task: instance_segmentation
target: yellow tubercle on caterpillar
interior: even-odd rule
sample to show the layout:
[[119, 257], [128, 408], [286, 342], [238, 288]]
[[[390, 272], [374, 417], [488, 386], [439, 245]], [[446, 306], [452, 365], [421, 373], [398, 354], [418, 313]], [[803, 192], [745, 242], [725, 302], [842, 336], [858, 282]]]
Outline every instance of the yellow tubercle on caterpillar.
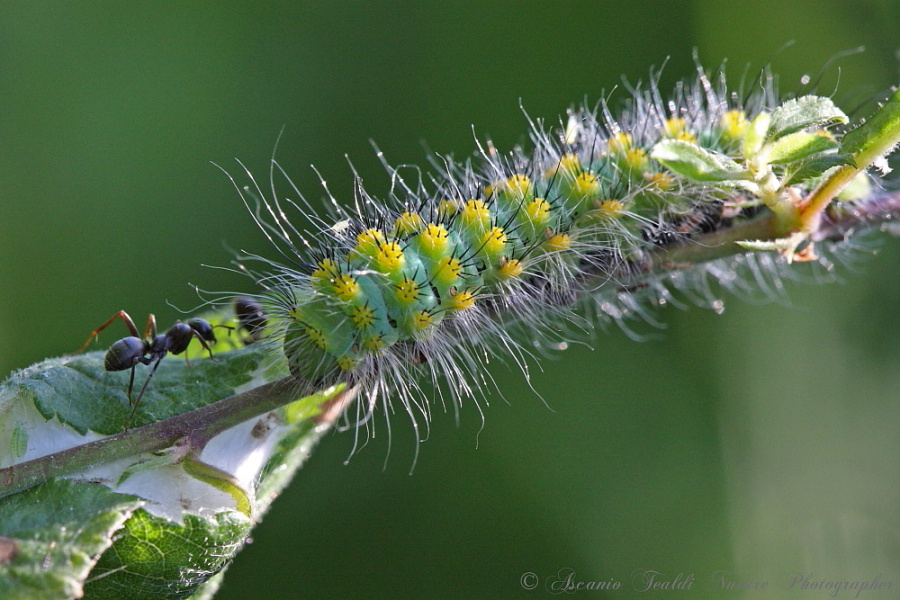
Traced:
[[417, 330], [423, 330], [431, 324], [432, 320], [430, 313], [426, 310], [421, 310], [413, 314], [411, 319], [413, 328]]
[[399, 237], [405, 237], [419, 232], [424, 226], [424, 221], [418, 213], [406, 211], [400, 214], [396, 219], [394, 225], [394, 236]]
[[384, 347], [384, 337], [380, 334], [373, 334], [368, 336], [363, 340], [362, 345], [364, 349], [369, 351], [376, 352]]
[[316, 263], [316, 269], [312, 272], [311, 277], [320, 280], [329, 281], [337, 277], [340, 272], [338, 265], [331, 258], [323, 258]]
[[535, 227], [541, 227], [548, 221], [551, 208], [550, 204], [544, 198], [536, 198], [524, 207], [524, 213]]
[[571, 176], [577, 173], [581, 170], [581, 163], [577, 156], [573, 153], [566, 153], [561, 156], [557, 164], [548, 168], [544, 172], [544, 178], [550, 178], [556, 175], [566, 175]]
[[661, 131], [662, 134], [667, 137], [673, 138], [686, 129], [686, 123], [683, 117], [672, 116], [665, 120], [662, 126]]
[[548, 231], [548, 236], [546, 240], [542, 245], [543, 249], [549, 252], [556, 252], [568, 249], [571, 245], [571, 238], [568, 233], [563, 232], [552, 234]]
[[675, 183], [673, 178], [670, 174], [662, 172], [644, 173], [644, 178], [651, 187], [659, 191], [668, 191], [672, 189]]
[[665, 120], [661, 129], [661, 133], [664, 137], [683, 140], [692, 143], [696, 142], [696, 137], [692, 132], [687, 129], [686, 120], [682, 117], [673, 116]]
[[574, 153], [566, 153], [560, 157], [559, 164], [559, 171], [576, 172], [582, 167], [579, 158]]
[[402, 305], [409, 305], [415, 301], [419, 294], [419, 284], [414, 280], [407, 277], [398, 283], [395, 288], [395, 296], [398, 302]]
[[502, 256], [495, 272], [500, 279], [509, 279], [517, 277], [523, 273], [523, 267], [520, 260], [516, 259], [508, 259]]
[[624, 211], [624, 205], [619, 199], [608, 199], [603, 201], [595, 200], [595, 208], [601, 216], [608, 217], [618, 217], [622, 215]]
[[448, 220], [458, 212], [459, 208], [458, 202], [454, 200], [445, 199], [438, 202], [437, 211], [438, 217], [443, 220]]
[[445, 256], [436, 263], [433, 270], [432, 277], [435, 282], [446, 285], [452, 282], [459, 276], [462, 271], [462, 266], [459, 260], [455, 257], [449, 256]]
[[322, 331], [316, 328], [311, 326], [307, 326], [304, 330], [304, 332], [309, 339], [320, 349], [324, 350], [326, 346], [326, 340], [324, 335]]
[[367, 305], [357, 305], [351, 309], [349, 317], [352, 324], [358, 329], [364, 329], [369, 327], [375, 322], [375, 313], [373, 309]]
[[604, 221], [621, 217], [624, 213], [625, 208], [623, 203], [619, 200], [615, 199], [600, 200], [599, 198], [595, 198], [592, 203], [592, 208], [577, 219], [576, 223], [581, 226], [588, 227]]
[[507, 235], [501, 227], [495, 226], [485, 233], [481, 239], [481, 252], [490, 256], [496, 255], [502, 253], [507, 242]]
[[514, 174], [507, 178], [505, 184], [506, 192], [514, 197], [514, 198], [523, 199], [529, 196], [531, 192], [531, 182], [528, 176], [524, 174]]
[[348, 355], [344, 355], [337, 358], [336, 362], [339, 368], [345, 371], [352, 371], [356, 366], [356, 360], [352, 357]]
[[734, 141], [743, 138], [749, 126], [749, 122], [743, 110], [729, 110], [720, 116], [720, 126], [724, 137], [729, 141]]
[[623, 131], [619, 131], [612, 135], [608, 140], [607, 144], [609, 153], [624, 153], [632, 148], [632, 137], [630, 133]]
[[489, 226], [491, 218], [491, 214], [486, 205], [482, 200], [474, 199], [469, 199], [464, 205], [462, 210], [459, 215], [459, 221], [462, 226], [476, 229], [479, 231], [484, 231]]
[[379, 229], [369, 228], [360, 233], [356, 236], [357, 242], [357, 247], [353, 250], [360, 255], [367, 256], [373, 255], [378, 249], [379, 245], [385, 242], [385, 237], [383, 232]]
[[534, 198], [532, 201], [524, 205], [521, 209], [516, 211], [515, 216], [516, 223], [514, 227], [519, 236], [529, 240], [539, 237], [541, 232], [550, 226], [552, 206], [543, 198]]
[[443, 254], [447, 251], [449, 231], [443, 225], [432, 223], [428, 223], [417, 236], [418, 242], [422, 249], [432, 257]]
[[[591, 209], [587, 211], [575, 220], [575, 224], [588, 230], [595, 228], [599, 225], [621, 217], [625, 214], [625, 205], [622, 201], [612, 198], [605, 200], [598, 198], [594, 198], [591, 202]], [[601, 225], [601, 232], [605, 229], [607, 225]]]
[[360, 289], [359, 284], [351, 274], [344, 273], [331, 280], [333, 290], [338, 297], [342, 299], [347, 300], [354, 298], [359, 293]]
[[404, 262], [404, 256], [403, 251], [399, 243], [395, 241], [389, 241], [379, 245], [372, 258], [372, 266], [380, 272], [388, 274], [397, 274], [403, 266]]
[[581, 197], [592, 197], [599, 193], [600, 189], [600, 185], [597, 176], [593, 172], [585, 171], [576, 176], [572, 184], [572, 190], [575, 195]]
[[624, 157], [624, 167], [633, 173], [643, 172], [648, 168], [649, 162], [646, 151], [642, 148], [636, 147], [625, 150]]
[[448, 308], [451, 310], [464, 310], [472, 307], [475, 302], [475, 294], [467, 289], [456, 292], [454, 287], [450, 287], [451, 294]]

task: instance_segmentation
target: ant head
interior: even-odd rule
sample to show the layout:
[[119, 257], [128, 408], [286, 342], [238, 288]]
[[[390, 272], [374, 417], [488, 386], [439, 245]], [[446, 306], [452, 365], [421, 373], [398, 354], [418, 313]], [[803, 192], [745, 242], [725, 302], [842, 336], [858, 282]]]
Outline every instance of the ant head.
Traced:
[[191, 318], [186, 321], [186, 325], [192, 330], [197, 333], [202, 340], [215, 344], [217, 341], [213, 331], [213, 328], [209, 322], [200, 318]]

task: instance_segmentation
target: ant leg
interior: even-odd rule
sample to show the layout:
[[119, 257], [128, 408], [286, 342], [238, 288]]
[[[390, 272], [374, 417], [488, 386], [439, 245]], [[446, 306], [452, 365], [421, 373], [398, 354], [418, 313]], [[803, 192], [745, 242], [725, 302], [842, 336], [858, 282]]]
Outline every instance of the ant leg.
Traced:
[[208, 353], [211, 360], [216, 361], [218, 360], [214, 358], [210, 347], [201, 335], [200, 333], [192, 329], [192, 335], [200, 342], [203, 347]]
[[227, 329], [229, 333], [228, 334], [229, 336], [234, 332], [236, 328], [233, 326], [228, 325], [224, 324], [217, 324], [213, 326], [212, 325], [212, 329], [219, 328]]
[[128, 400], [130, 405], [133, 405], [132, 397], [133, 385], [135, 377], [136, 367], [139, 361], [135, 360], [130, 370], [130, 375], [128, 389], [127, 394]]
[[[161, 361], [164, 357], [166, 353], [162, 352], [156, 360], [142, 387], [136, 400], [132, 403], [130, 398], [131, 388], [131, 383], [129, 389], [129, 400], [132, 405], [132, 409], [126, 422], [125, 427], [126, 432], [129, 428], [137, 408], [151, 379], [155, 373]], [[132, 378], [131, 382], [133, 384], [134, 368], [132, 366]], [[149, 360], [143, 364], [149, 364]], [[138, 360], [135, 364], [138, 362], [144, 362]]]
[[[201, 333], [191, 328], [191, 336], [196, 338], [201, 343], [203, 347], [209, 354], [210, 359], [215, 362], [218, 362], [218, 359], [214, 358], [210, 347], [207, 342], [204, 338]], [[184, 358], [186, 364], [189, 368], [192, 367], [187, 353], [185, 353]]]
[[120, 318], [124, 321], [133, 337], [139, 337], [139, 333], [132, 319], [124, 310], [120, 310], [101, 325], [91, 332], [83, 344], [75, 351], [68, 354], [71, 356], [81, 352], [88, 346], [92, 339], [96, 339], [100, 332], [110, 325], [115, 319]]
[[[145, 328], [144, 339], [151, 339], [157, 336], [157, 327], [155, 318], [155, 314], [150, 313], [147, 318]], [[138, 337], [135, 332], [135, 337]]]

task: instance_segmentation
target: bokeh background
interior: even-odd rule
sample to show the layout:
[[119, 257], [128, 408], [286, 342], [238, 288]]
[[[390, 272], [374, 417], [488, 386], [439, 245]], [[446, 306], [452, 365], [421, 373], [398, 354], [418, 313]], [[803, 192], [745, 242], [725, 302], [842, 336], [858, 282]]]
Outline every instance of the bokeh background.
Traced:
[[[139, 319], [153, 311], [163, 327], [200, 302], [188, 282], [210, 290], [247, 290], [248, 281], [204, 265], [228, 266], [231, 248], [270, 252], [224, 175], [210, 161], [238, 174], [237, 156], [263, 179], [280, 131], [277, 157], [309, 199], [321, 199], [313, 162], [342, 199], [352, 192], [346, 153], [372, 190], [384, 191], [389, 183], [368, 142], [375, 140], [393, 163], [425, 164], [425, 148], [464, 157], [474, 150], [471, 126], [506, 150], [527, 132], [519, 98], [531, 116], [553, 120], [572, 104], [629, 80], [647, 79], [649, 67], [666, 61], [662, 89], [693, 73], [692, 48], [710, 67], [727, 58], [733, 80], [771, 60], [788, 91], [840, 51], [864, 44], [866, 52], [838, 60], [828, 71], [821, 90], [851, 107], [897, 81], [900, 14], [896, 1], [771, 0], [743, 3], [700, 1], [573, 2], [468, 2], [66, 3], [16, 2], [0, 4], [0, 373], [76, 348], [87, 332], [120, 308]], [[788, 572], [813, 573], [813, 580], [890, 580], [893, 589], [862, 598], [895, 598], [900, 584], [900, 380], [898, 239], [885, 239], [828, 285], [788, 285], [787, 302], [752, 305], [731, 298], [723, 315], [699, 309], [663, 311], [666, 330], [639, 344], [614, 328], [532, 371], [533, 392], [513, 368], [491, 365], [502, 394], [483, 399], [484, 425], [474, 405], [464, 406], [458, 420], [438, 410], [411, 477], [415, 438], [403, 415], [395, 418], [390, 454], [384, 430], [346, 465], [353, 434], [329, 435], [232, 565], [220, 598], [519, 598], [544, 596], [543, 584], [571, 569], [577, 581], [622, 581], [620, 593], [582, 592], [583, 596], [627, 598], [634, 570], [658, 570], [663, 578], [695, 576], [694, 592], [659, 592], [667, 597], [828, 598], [816, 591], [701, 592], [703, 581], [723, 569], [734, 579], [782, 584]], [[528, 592], [519, 583], [527, 571], [538, 575], [540, 589]]]

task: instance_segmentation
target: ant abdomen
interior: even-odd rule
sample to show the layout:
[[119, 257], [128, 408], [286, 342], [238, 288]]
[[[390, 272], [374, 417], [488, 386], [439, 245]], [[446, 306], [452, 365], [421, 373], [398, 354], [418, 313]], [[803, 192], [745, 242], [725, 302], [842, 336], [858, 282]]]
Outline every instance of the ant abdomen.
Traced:
[[104, 369], [107, 371], [119, 371], [132, 368], [144, 355], [145, 351], [144, 342], [139, 338], [130, 336], [121, 339], [112, 344], [107, 351], [104, 358]]

